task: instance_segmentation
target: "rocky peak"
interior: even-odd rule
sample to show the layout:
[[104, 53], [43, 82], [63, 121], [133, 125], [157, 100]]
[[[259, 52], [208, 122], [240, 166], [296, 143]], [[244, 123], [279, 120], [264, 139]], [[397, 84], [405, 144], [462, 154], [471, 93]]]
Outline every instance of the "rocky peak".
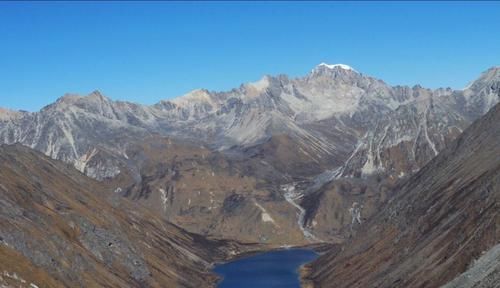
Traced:
[[481, 74], [479, 78], [474, 81], [463, 90], [479, 90], [483, 88], [485, 87], [483, 86], [490, 86], [494, 84], [496, 84], [500, 82], [500, 66], [495, 66], [490, 68]]
[[492, 107], [500, 100], [500, 67], [493, 67], [482, 73], [480, 77], [465, 88], [464, 89], [464, 96], [466, 100], [469, 110], [477, 110], [476, 113], [485, 113]]
[[500, 79], [500, 66], [492, 66], [494, 67], [490, 67], [487, 71], [485, 71], [481, 77], [487, 76], [488, 77], [491, 79], [496, 79], [496, 80]]
[[98, 91], [96, 90], [86, 96], [80, 98], [78, 102], [79, 106], [91, 105], [92, 106], [100, 106], [100, 107], [113, 105], [111, 104], [114, 102], [110, 99], [106, 97]]
[[106, 97], [100, 92], [96, 90], [85, 96], [72, 93], [67, 93], [61, 97], [53, 104], [46, 106], [41, 110], [50, 113], [54, 113], [54, 112], [66, 114], [69, 112], [73, 113], [78, 112], [78, 113], [91, 114], [103, 116], [109, 119], [115, 119], [116, 117], [114, 110], [114, 102], [110, 99]]
[[220, 107], [223, 101], [216, 95], [219, 93], [211, 92], [205, 89], [196, 89], [182, 96], [168, 100], [163, 100], [153, 106], [167, 112], [173, 119], [182, 120], [190, 120], [202, 118], [215, 111]]
[[349, 66], [345, 64], [331, 64], [321, 63], [311, 70], [311, 71], [305, 78], [301, 78], [312, 85], [328, 86], [331, 88], [338, 86], [354, 87], [355, 86], [368, 86], [379, 80], [366, 76]]
[[67, 93], [63, 95], [63, 96], [56, 100], [56, 104], [63, 105], [72, 105], [84, 103], [109, 103], [111, 100], [103, 95], [102, 93], [97, 90], [96, 90], [85, 96], [79, 95], [81, 94], [71, 93]]
[[0, 121], [7, 121], [16, 119], [22, 117], [23, 113], [24, 112], [18, 111], [16, 111], [3, 108], [0, 107]]
[[345, 64], [333, 64], [321, 63], [314, 68], [313, 68], [308, 76], [310, 78], [325, 78], [342, 79], [348, 81], [351, 79], [359, 77], [361, 74], [350, 66]]
[[273, 80], [271, 76], [265, 75], [265, 76], [260, 79], [260, 80], [241, 85], [241, 90], [245, 95], [248, 98], [252, 98], [257, 96], [263, 93], [269, 88], [272, 83], [271, 83]]
[[105, 97], [100, 91], [96, 90], [94, 90], [94, 91], [87, 95], [85, 98], [91, 99], [99, 101], [109, 101], [109, 98]]
[[74, 93], [65, 93], [65, 94], [56, 100], [55, 104], [65, 105], [69, 105], [73, 104], [81, 98], [82, 96], [78, 94]]
[[169, 101], [180, 107], [192, 106], [194, 105], [203, 103], [211, 105], [215, 104], [211, 95], [209, 91], [205, 89], [196, 89], [180, 97], [174, 99]]

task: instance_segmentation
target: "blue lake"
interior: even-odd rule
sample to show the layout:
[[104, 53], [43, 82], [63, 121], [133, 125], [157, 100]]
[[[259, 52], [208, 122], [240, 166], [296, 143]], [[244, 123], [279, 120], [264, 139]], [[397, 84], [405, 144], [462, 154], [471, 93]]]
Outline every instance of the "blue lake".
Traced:
[[257, 288], [255, 287], [264, 288], [300, 288], [299, 276], [298, 271], [301, 265], [313, 260], [319, 255], [311, 249], [288, 249], [286, 250], [272, 251], [243, 258], [216, 266], [214, 271], [224, 278], [219, 284], [218, 288]]

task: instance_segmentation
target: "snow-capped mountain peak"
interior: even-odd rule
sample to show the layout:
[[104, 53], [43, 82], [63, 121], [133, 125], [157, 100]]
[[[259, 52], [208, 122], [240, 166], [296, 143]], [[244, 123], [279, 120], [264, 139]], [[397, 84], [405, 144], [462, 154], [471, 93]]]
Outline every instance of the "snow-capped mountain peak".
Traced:
[[328, 64], [323, 62], [318, 65], [317, 65], [315, 69], [319, 68], [320, 67], [325, 67], [329, 69], [333, 69], [338, 68], [346, 70], [351, 70], [349, 71], [358, 72], [350, 66], [345, 64]]

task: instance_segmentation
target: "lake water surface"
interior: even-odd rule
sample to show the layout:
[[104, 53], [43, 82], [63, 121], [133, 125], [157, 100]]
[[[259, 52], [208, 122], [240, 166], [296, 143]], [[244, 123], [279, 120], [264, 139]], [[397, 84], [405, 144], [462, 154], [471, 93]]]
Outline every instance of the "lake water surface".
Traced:
[[287, 250], [272, 251], [259, 254], [239, 259], [216, 266], [214, 270], [217, 274], [221, 275], [223, 279], [218, 286], [220, 288], [284, 288], [300, 288], [298, 269], [302, 265], [315, 259], [319, 255], [311, 249], [285, 249]]

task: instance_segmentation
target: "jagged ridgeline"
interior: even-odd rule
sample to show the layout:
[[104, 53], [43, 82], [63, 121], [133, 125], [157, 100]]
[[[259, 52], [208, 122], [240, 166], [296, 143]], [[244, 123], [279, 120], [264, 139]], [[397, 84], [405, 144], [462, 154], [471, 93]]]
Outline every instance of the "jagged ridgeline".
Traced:
[[330, 65], [322, 63], [304, 77], [268, 76], [226, 92], [197, 90], [175, 99], [162, 101], [152, 106], [110, 100], [96, 91], [87, 96], [68, 95], [34, 113], [0, 110], [0, 141], [5, 144], [20, 143], [73, 166], [90, 177], [105, 182], [113, 192], [145, 205], [152, 212], [190, 231], [208, 236], [279, 245], [290, 245], [326, 241], [342, 242], [384, 202], [397, 182], [418, 170], [445, 148], [473, 121], [485, 113], [498, 102], [500, 90], [500, 68], [490, 68], [463, 90], [444, 88], [431, 90], [420, 86], [391, 86], [380, 80], [363, 74], [346, 65]]

